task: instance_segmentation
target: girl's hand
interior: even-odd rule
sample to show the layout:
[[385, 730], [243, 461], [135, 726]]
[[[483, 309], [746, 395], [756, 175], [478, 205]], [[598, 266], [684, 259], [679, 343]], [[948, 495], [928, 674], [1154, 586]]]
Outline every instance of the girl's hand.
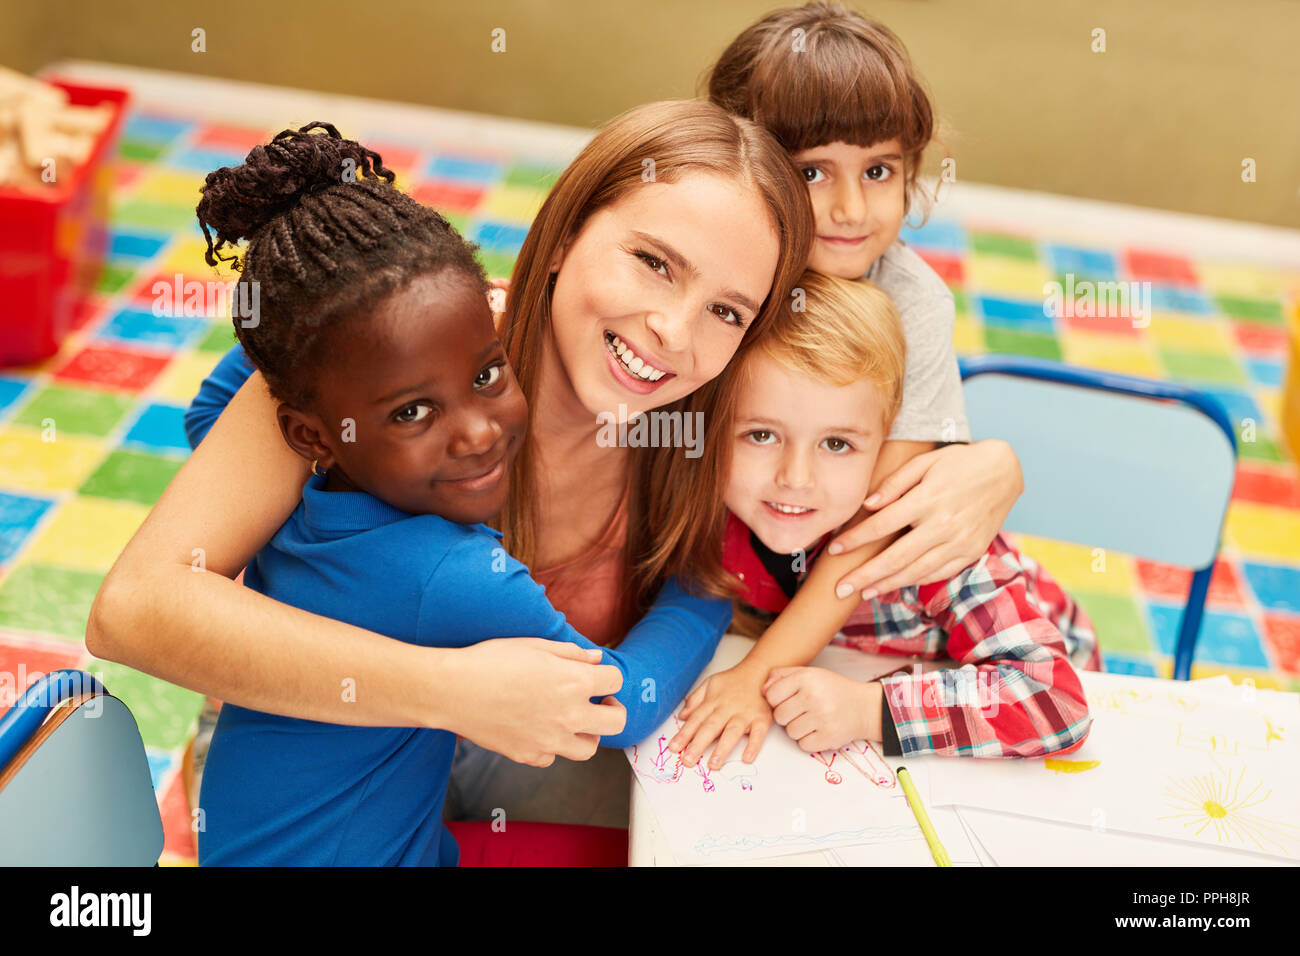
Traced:
[[[557, 755], [573, 760], [587, 760], [595, 754], [601, 736], [623, 732], [627, 710], [612, 696], [622, 688], [622, 676], [617, 667], [599, 664], [602, 651], [585, 649], [575, 644], [531, 638], [510, 638], [485, 641], [456, 651], [448, 657], [447, 667], [457, 669], [455, 685], [464, 690], [457, 700], [447, 702], [456, 718], [449, 727], [473, 742], [525, 765], [549, 767]], [[601, 704], [591, 704], [591, 698], [604, 698]]]
[[856, 739], [881, 740], [880, 711], [883, 686], [877, 682], [860, 682], [820, 667], [786, 667], [773, 669], [763, 687], [766, 702], [772, 707], [773, 718], [804, 751], [812, 753], [838, 749]]
[[693, 767], [710, 744], [718, 740], [710, 761], [710, 769], [717, 769], [725, 763], [740, 738], [748, 733], [748, 743], [741, 758], [747, 763], [752, 763], [758, 754], [765, 736], [772, 723], [772, 714], [761, 693], [764, 676], [763, 672], [742, 662], [738, 666], [711, 676], [687, 697], [679, 717], [687, 722], [669, 743], [669, 750], [681, 753], [682, 764]]
[[988, 548], [1024, 487], [1018, 458], [1006, 442], [994, 439], [967, 445], [952, 445], [919, 455], [888, 477], [865, 502], [865, 507], [877, 512], [839, 536], [828, 548], [830, 554], [842, 553], [910, 527], [906, 533], [840, 581], [836, 592], [842, 595], [861, 590], [864, 601], [901, 587], [942, 581], [974, 563]]

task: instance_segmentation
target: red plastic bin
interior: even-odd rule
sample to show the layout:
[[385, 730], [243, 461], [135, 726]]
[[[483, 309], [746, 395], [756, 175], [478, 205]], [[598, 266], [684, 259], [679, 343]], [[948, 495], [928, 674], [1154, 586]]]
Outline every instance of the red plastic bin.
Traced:
[[113, 106], [113, 117], [100, 136], [87, 161], [70, 172], [56, 170], [58, 179], [39, 191], [0, 186], [0, 366], [34, 363], [55, 354], [99, 277], [108, 237], [109, 198], [113, 184], [112, 161], [130, 94], [124, 89], [85, 86], [50, 78], [51, 84], [67, 90], [71, 104], [91, 106], [107, 102]]

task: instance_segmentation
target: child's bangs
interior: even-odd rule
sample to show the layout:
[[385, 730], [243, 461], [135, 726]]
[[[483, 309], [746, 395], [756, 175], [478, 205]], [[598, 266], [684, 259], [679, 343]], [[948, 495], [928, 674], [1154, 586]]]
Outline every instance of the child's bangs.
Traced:
[[757, 119], [774, 133], [790, 153], [838, 142], [864, 147], [898, 137], [904, 153], [911, 157], [923, 150], [931, 139], [933, 122], [929, 101], [905, 61], [882, 50], [865, 46], [858, 38], [846, 38], [833, 33], [821, 33], [808, 37], [808, 51], [800, 52], [785, 48], [759, 61], [752, 79], [752, 89], [760, 92], [754, 105]]
[[906, 357], [906, 343], [897, 309], [887, 295], [874, 284], [861, 281], [839, 279], [808, 271], [799, 280], [807, 298], [802, 312], [783, 311], [757, 348], [779, 363], [814, 380], [839, 388], [864, 379], [878, 386], [884, 400], [887, 422], [892, 422], [901, 403]]

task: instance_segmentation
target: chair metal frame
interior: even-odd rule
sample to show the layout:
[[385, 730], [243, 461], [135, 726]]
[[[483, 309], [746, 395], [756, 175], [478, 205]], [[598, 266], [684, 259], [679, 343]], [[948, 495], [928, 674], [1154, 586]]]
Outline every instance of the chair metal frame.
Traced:
[[[1176, 402], [1187, 406], [1209, 418], [1226, 435], [1236, 464], [1238, 447], [1233, 427], [1222, 405], [1211, 396], [1179, 384], [1078, 367], [1030, 357], [1001, 355], [984, 355], [959, 358], [959, 365], [963, 383], [981, 374], [1001, 374], [1123, 394], [1158, 401]], [[1186, 606], [1182, 614], [1175, 649], [1173, 674], [1175, 679], [1188, 681], [1214, 565], [1221, 547], [1222, 534], [1228, 506], [1226, 501], [1214, 553], [1206, 566], [1192, 569], [1193, 575]]]
[[[50, 787], [46, 773], [80, 762], [74, 757], [70, 762], [66, 753], [71, 741], [87, 739], [81, 726], [72, 726], [77, 717], [102, 717], [104, 712], [90, 713], [84, 709], [96, 701], [110, 702], [115, 718], [102, 721], [104, 727], [93, 740], [101, 763], [115, 753], [126, 760], [99, 767], [99, 772], [118, 786], [108, 785], [109, 802], [79, 815], [78, 826], [94, 819], [111, 828], [112, 839], [92, 844], [89, 858], [108, 860], [110, 866], [129, 861], [133, 865], [156, 864], [165, 839], [156, 799], [148, 774], [147, 757], [131, 712], [121, 701], [113, 697], [93, 674], [67, 669], [49, 672], [26, 688], [13, 707], [0, 718], [0, 796], [16, 800], [20, 808], [31, 796], [33, 787]], [[70, 796], [69, 810], [77, 810], [77, 800], [94, 800], [99, 795], [90, 787], [83, 793], [60, 789], [54, 782], [54, 792]], [[36, 865], [61, 865], [68, 862], [60, 857], [67, 849], [66, 845], [41, 857]], [[147, 790], [150, 807], [111, 802], [131, 794], [130, 799], [143, 801]], [[122, 735], [128, 726], [135, 732], [130, 738]], [[136, 781], [133, 785], [122, 787], [124, 781]], [[102, 733], [116, 734], [106, 739]], [[64, 840], [75, 839], [63, 833]]]
[[47, 718], [60, 704], [83, 694], [107, 693], [102, 683], [90, 673], [69, 669], [47, 672], [27, 688], [11, 708], [0, 720], [0, 772], [4, 771], [15, 757], [32, 738]]

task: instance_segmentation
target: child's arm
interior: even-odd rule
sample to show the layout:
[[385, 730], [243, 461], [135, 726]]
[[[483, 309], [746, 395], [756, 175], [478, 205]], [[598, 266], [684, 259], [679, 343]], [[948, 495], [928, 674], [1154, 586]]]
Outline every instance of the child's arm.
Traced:
[[[1030, 600], [1018, 557], [998, 537], [982, 559], [951, 580], [918, 588], [918, 598], [940, 641], [946, 635], [946, 652], [961, 666], [927, 673], [898, 672], [880, 679], [892, 727], [885, 754], [908, 756], [931, 754], [983, 757], [1033, 757], [1076, 750], [1088, 736], [1091, 720], [1082, 686], [1070, 658], [1096, 641], [1086, 617], [1076, 609], [1066, 634]], [[865, 692], [827, 685], [818, 668], [802, 668], [773, 675], [767, 693], [776, 718], [806, 751], [834, 748], [849, 742], [854, 724], [831, 728], [831, 718], [856, 703], [869, 709], [859, 716], [866, 721], [883, 708], [863, 703]], [[877, 633], [882, 649], [888, 649], [889, 636]], [[821, 712], [814, 714], [807, 703], [815, 697]]]
[[984, 558], [950, 581], [922, 587], [919, 594], [936, 624], [948, 634], [947, 652], [962, 667], [923, 674], [895, 674], [881, 680], [897, 732], [902, 756], [930, 753], [982, 757], [1034, 757], [1076, 750], [1088, 736], [1091, 722], [1086, 696], [1070, 658], [1078, 641], [1096, 641], [1084, 615], [1076, 615], [1077, 633], [1065, 634], [1028, 598], [1026, 578], [1015, 556], [998, 537]]
[[767, 629], [740, 663], [708, 678], [687, 699], [679, 715], [685, 722], [669, 744], [670, 749], [681, 754], [684, 765], [693, 766], [716, 739], [709, 767], [715, 769], [723, 765], [742, 736], [749, 735], [742, 758], [746, 763], [755, 760], [772, 721], [771, 711], [761, 691], [771, 669], [808, 663], [826, 646], [851, 615], [861, 598], [855, 594], [838, 599], [833, 591], [840, 575], [863, 560], [859, 550], [834, 557], [825, 556], [818, 560], [789, 605]]
[[526, 635], [552, 641], [563, 641], [602, 651], [602, 663], [620, 671], [622, 686], [613, 696], [626, 711], [626, 721], [618, 732], [607, 731], [599, 740], [601, 746], [624, 747], [641, 742], [663, 723], [716, 651], [717, 645], [731, 619], [732, 607], [728, 600], [697, 597], [686, 592], [675, 578], [668, 580], [645, 617], [635, 625], [617, 649], [598, 647], [568, 624], [564, 616], [551, 605], [542, 586], [532, 579], [526, 567], [480, 535], [473, 535], [451, 549], [427, 579], [416, 626], [417, 641], [427, 644], [465, 644], [510, 635]]
[[[716, 739], [709, 765], [715, 769], [725, 763], [740, 738], [748, 734], [748, 742], [741, 759], [750, 763], [756, 758], [773, 718], [764, 697], [762, 690], [771, 669], [807, 664], [824, 648], [844, 624], [862, 598], [853, 592], [838, 597], [835, 590], [838, 579], [888, 544], [887, 540], [871, 542], [847, 554], [821, 556], [788, 606], [768, 628], [741, 663], [708, 679], [688, 697], [679, 716], [686, 722], [669, 744], [670, 749], [682, 754], [683, 763], [692, 767]], [[933, 448], [932, 442], [888, 441], [882, 447], [873, 471], [872, 488], [913, 458]], [[866, 516], [861, 511], [855, 521]]]
[[936, 274], [930, 273], [929, 289], [897, 302], [907, 342], [907, 368], [902, 406], [890, 432], [892, 437], [956, 442], [913, 461], [874, 488], [873, 515], [832, 540], [829, 550], [852, 550], [869, 541], [888, 538], [891, 543], [843, 578], [851, 590], [885, 593], [903, 587], [945, 580], [977, 561], [992, 541], [1024, 488], [1019, 460], [1007, 443], [993, 438], [964, 445], [969, 435], [954, 344], [955, 310], [953, 296]]
[[732, 616], [731, 602], [723, 599], [698, 597], [687, 593], [675, 579], [669, 579], [646, 615], [634, 626], [615, 650], [604, 648], [607, 663], [613, 663], [627, 674], [639, 674], [633, 687], [625, 686], [618, 696], [629, 712], [623, 734], [601, 737], [600, 746], [624, 747], [641, 742], [665, 721], [712, 658]]
[[876, 489], [871, 500], [872, 516], [832, 540], [827, 551], [856, 548], [862, 541], [889, 537], [893, 543], [844, 578], [843, 583], [852, 589], [884, 594], [899, 588], [945, 580], [976, 561], [998, 533], [1024, 487], [1019, 461], [1010, 445], [999, 439], [988, 439], [970, 444], [952, 444], [915, 459]]
[[235, 344], [221, 359], [201, 384], [200, 388], [184, 415], [184, 425], [191, 448], [196, 448], [236, 394], [254, 371], [240, 345]]
[[[762, 690], [773, 714], [773, 718], [801, 748], [810, 753], [837, 749], [854, 740], [865, 740], [880, 743], [888, 727], [891, 740], [896, 739], [891, 720], [882, 714], [883, 689], [880, 680], [861, 682], [821, 667], [789, 667], [772, 670]], [[886, 752], [896, 753], [896, 747], [891, 751], [886, 743]]]

